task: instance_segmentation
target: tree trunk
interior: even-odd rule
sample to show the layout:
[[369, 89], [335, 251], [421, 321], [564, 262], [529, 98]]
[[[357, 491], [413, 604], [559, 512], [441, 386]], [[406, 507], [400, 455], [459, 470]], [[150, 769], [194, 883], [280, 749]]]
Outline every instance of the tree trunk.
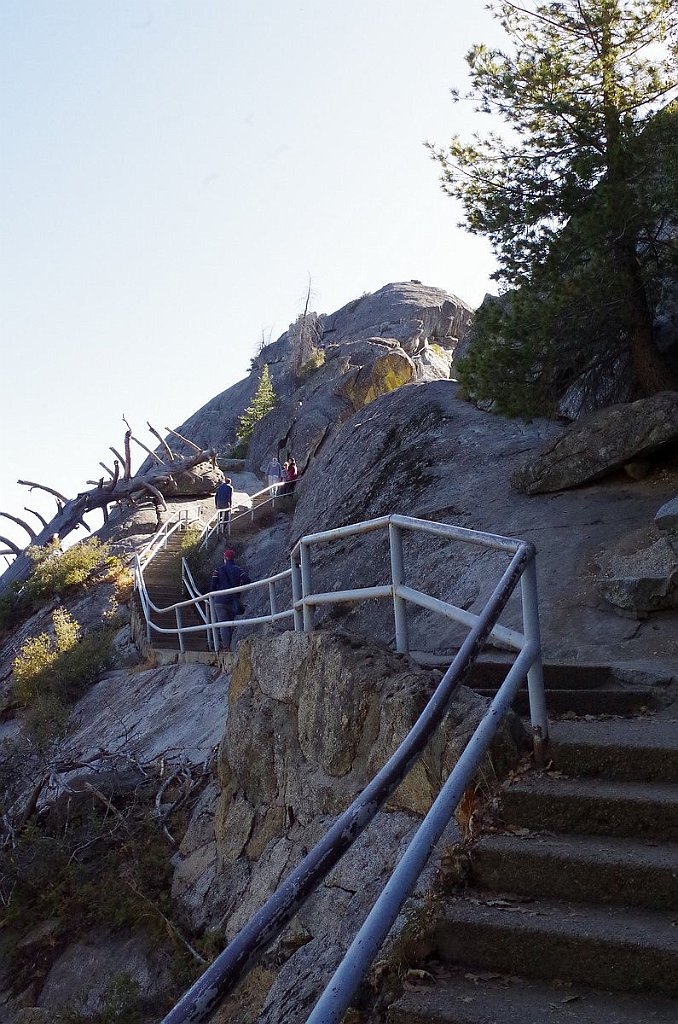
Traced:
[[647, 300], [647, 296], [635, 253], [625, 253], [619, 257], [617, 265], [627, 314], [626, 319], [628, 326], [630, 348], [633, 366], [640, 390], [645, 397], [662, 391], [678, 389], [678, 379], [663, 359], [653, 340], [653, 319]]

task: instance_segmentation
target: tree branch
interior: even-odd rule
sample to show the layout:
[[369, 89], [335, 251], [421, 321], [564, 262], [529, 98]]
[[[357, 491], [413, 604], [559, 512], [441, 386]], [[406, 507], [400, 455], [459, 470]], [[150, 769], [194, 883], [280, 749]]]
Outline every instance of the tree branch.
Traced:
[[[22, 554], [22, 549], [20, 548], [7, 538], [0, 535], [0, 541], [6, 545], [10, 552], [18, 556]], [[9, 552], [3, 552], [4, 555]]]
[[19, 480], [16, 482], [20, 485], [29, 487], [30, 490], [37, 489], [43, 490], [53, 495], [59, 501], [63, 504], [67, 503], [68, 499], [64, 497], [61, 493], [49, 487], [34, 482]]
[[20, 518], [5, 512], [0, 512], [0, 516], [7, 518], [23, 528], [29, 535], [32, 542], [35, 542], [37, 535], [35, 531], [23, 520]]
[[48, 528], [48, 523], [41, 514], [34, 510], [24, 506], [25, 511], [30, 513], [40, 520], [44, 528]]
[[132, 434], [131, 440], [135, 442], [139, 446], [161, 465], [165, 465], [161, 457], [133, 435]]
[[175, 455], [171, 450], [166, 440], [162, 438], [158, 431], [147, 421], [147, 425], [150, 432], [157, 438], [161, 445], [166, 451], [171, 462], [175, 462]]
[[170, 428], [166, 427], [165, 430], [169, 433], [176, 437], [196, 451], [201, 451], [200, 447], [193, 442], [184, 437], [176, 431]]
[[140, 489], [148, 491], [155, 499], [159, 501], [165, 511], [167, 510], [165, 499], [160, 490], [152, 484], [148, 482], [140, 482]]
[[[131, 456], [130, 439], [132, 435], [132, 431], [128, 424], [128, 428], [125, 433], [124, 440], [124, 446], [125, 456], [123, 466], [124, 464], [124, 480], [129, 480], [131, 477]], [[124, 417], [123, 415], [123, 421], [127, 422]]]

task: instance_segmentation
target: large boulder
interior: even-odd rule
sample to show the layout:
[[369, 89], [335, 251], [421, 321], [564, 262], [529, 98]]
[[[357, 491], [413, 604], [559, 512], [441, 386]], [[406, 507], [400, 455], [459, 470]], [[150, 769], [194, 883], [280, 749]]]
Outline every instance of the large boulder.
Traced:
[[325, 317], [323, 327], [324, 339], [335, 342], [377, 337], [394, 339], [411, 356], [423, 351], [427, 345], [436, 344], [453, 352], [465, 336], [473, 319], [473, 309], [460, 299], [438, 288], [427, 286], [418, 281], [389, 283], [377, 291], [353, 300], [336, 312]]
[[654, 520], [659, 529], [666, 532], [672, 540], [678, 536], [678, 497], [674, 497], [665, 503], [660, 507], [655, 515]]
[[670, 542], [670, 538], [662, 534], [653, 526], [626, 535], [617, 545], [610, 545], [600, 554], [599, 562], [601, 570], [599, 588], [602, 595], [611, 605], [630, 617], [644, 619], [649, 613], [678, 607], [678, 554]]
[[530, 494], [556, 491], [578, 486], [597, 480], [612, 472], [655, 453], [660, 449], [678, 441], [678, 391], [662, 393], [627, 404], [616, 405], [600, 411], [574, 424], [513, 474], [512, 483], [517, 490]]
[[197, 465], [190, 470], [171, 478], [169, 482], [160, 488], [164, 496], [179, 497], [201, 497], [213, 494], [224, 478], [224, 474], [220, 468], [210, 462], [205, 462]]
[[410, 382], [415, 377], [415, 365], [395, 341], [389, 351], [383, 342], [369, 340], [376, 348], [375, 358], [364, 366], [353, 367], [343, 376], [338, 385], [338, 393], [349, 401], [354, 412], [367, 405], [376, 398]]

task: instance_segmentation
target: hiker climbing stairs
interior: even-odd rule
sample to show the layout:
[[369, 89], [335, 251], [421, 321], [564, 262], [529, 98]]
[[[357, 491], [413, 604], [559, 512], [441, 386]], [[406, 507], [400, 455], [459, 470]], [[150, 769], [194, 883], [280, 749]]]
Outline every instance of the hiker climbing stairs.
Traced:
[[[157, 608], [166, 608], [188, 599], [182, 585], [181, 568], [184, 532], [170, 532], [165, 543], [155, 553], [144, 570], [144, 579], [149, 598]], [[251, 509], [234, 511], [229, 525], [223, 527], [223, 540], [226, 545], [231, 537], [244, 535], [270, 524], [277, 509], [289, 507], [287, 496], [277, 497], [274, 505], [267, 490], [253, 495]], [[207, 652], [210, 646], [206, 628], [183, 635], [184, 651]], [[160, 650], [180, 650], [177, 633], [162, 633], [152, 629], [151, 636], [151, 647]], [[186, 606], [181, 611], [182, 627], [200, 626], [205, 627], [205, 623], [196, 607]], [[173, 611], [152, 613], [152, 624], [169, 629], [177, 630], [177, 614]]]
[[[432, 983], [408, 990], [388, 1011], [388, 1024], [528, 1024], [539, 1021], [626, 1024], [678, 1022], [678, 723], [662, 714], [623, 718], [639, 700], [646, 709], [658, 695], [651, 689], [630, 685], [627, 711], [621, 712], [624, 687], [599, 687], [594, 701], [591, 692], [572, 686], [564, 675], [559, 681], [561, 693], [567, 693], [565, 719], [553, 722], [547, 769], [518, 772], [502, 787], [498, 819], [491, 829], [470, 844], [460, 860], [466, 864], [467, 880], [442, 900], [430, 933], [431, 958], [424, 966]], [[601, 718], [590, 715], [594, 703]]]

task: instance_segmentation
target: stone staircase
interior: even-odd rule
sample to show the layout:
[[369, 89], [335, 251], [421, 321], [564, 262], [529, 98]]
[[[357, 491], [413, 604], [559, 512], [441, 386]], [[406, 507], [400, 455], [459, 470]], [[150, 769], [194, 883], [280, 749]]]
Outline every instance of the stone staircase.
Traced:
[[[169, 537], [166, 546], [158, 551], [143, 573], [150, 599], [158, 607], [164, 608], [187, 599], [188, 595], [182, 590], [181, 577], [182, 533], [176, 532]], [[235, 516], [231, 522], [230, 538], [238, 538], [271, 523], [276, 511], [289, 509], [290, 497], [278, 496], [274, 510], [266, 495], [254, 495], [251, 512]], [[184, 648], [186, 652], [205, 653], [209, 651], [206, 630], [184, 635]], [[180, 651], [177, 635], [159, 633], [154, 630], [151, 635], [151, 647], [158, 651]], [[182, 622], [184, 626], [205, 625], [196, 608], [188, 607], [182, 610]], [[177, 625], [175, 611], [163, 614], [153, 613], [153, 622], [159, 626], [175, 629]], [[224, 547], [229, 544], [229, 536], [223, 535]]]
[[[592, 689], [584, 689], [585, 674], [554, 672], [547, 682], [550, 704], [566, 714], [552, 725], [549, 764], [545, 770], [518, 773], [502, 788], [497, 826], [469, 845], [462, 858], [468, 877], [440, 902], [428, 938], [429, 959], [424, 964], [429, 982], [408, 990], [386, 1011], [388, 1024], [520, 1024], [575, 1022], [583, 1024], [678, 1024], [678, 723], [667, 710], [638, 717], [618, 717], [662, 704], [657, 688], [640, 685], [614, 685], [611, 677]], [[482, 666], [477, 671], [476, 688], [492, 691], [492, 670], [483, 674]]]
[[[182, 533], [176, 532], [168, 538], [166, 546], [159, 550], [144, 572], [144, 578], [150, 599], [158, 607], [164, 608], [188, 598], [182, 590], [181, 577]], [[151, 645], [153, 649], [179, 651], [178, 636], [151, 631]], [[203, 652], [208, 650], [206, 632], [198, 632], [185, 635], [184, 644], [186, 650]], [[176, 628], [177, 623], [175, 612], [161, 614], [153, 612], [153, 622], [161, 627]], [[202, 624], [202, 620], [194, 607], [183, 608], [183, 626]]]

